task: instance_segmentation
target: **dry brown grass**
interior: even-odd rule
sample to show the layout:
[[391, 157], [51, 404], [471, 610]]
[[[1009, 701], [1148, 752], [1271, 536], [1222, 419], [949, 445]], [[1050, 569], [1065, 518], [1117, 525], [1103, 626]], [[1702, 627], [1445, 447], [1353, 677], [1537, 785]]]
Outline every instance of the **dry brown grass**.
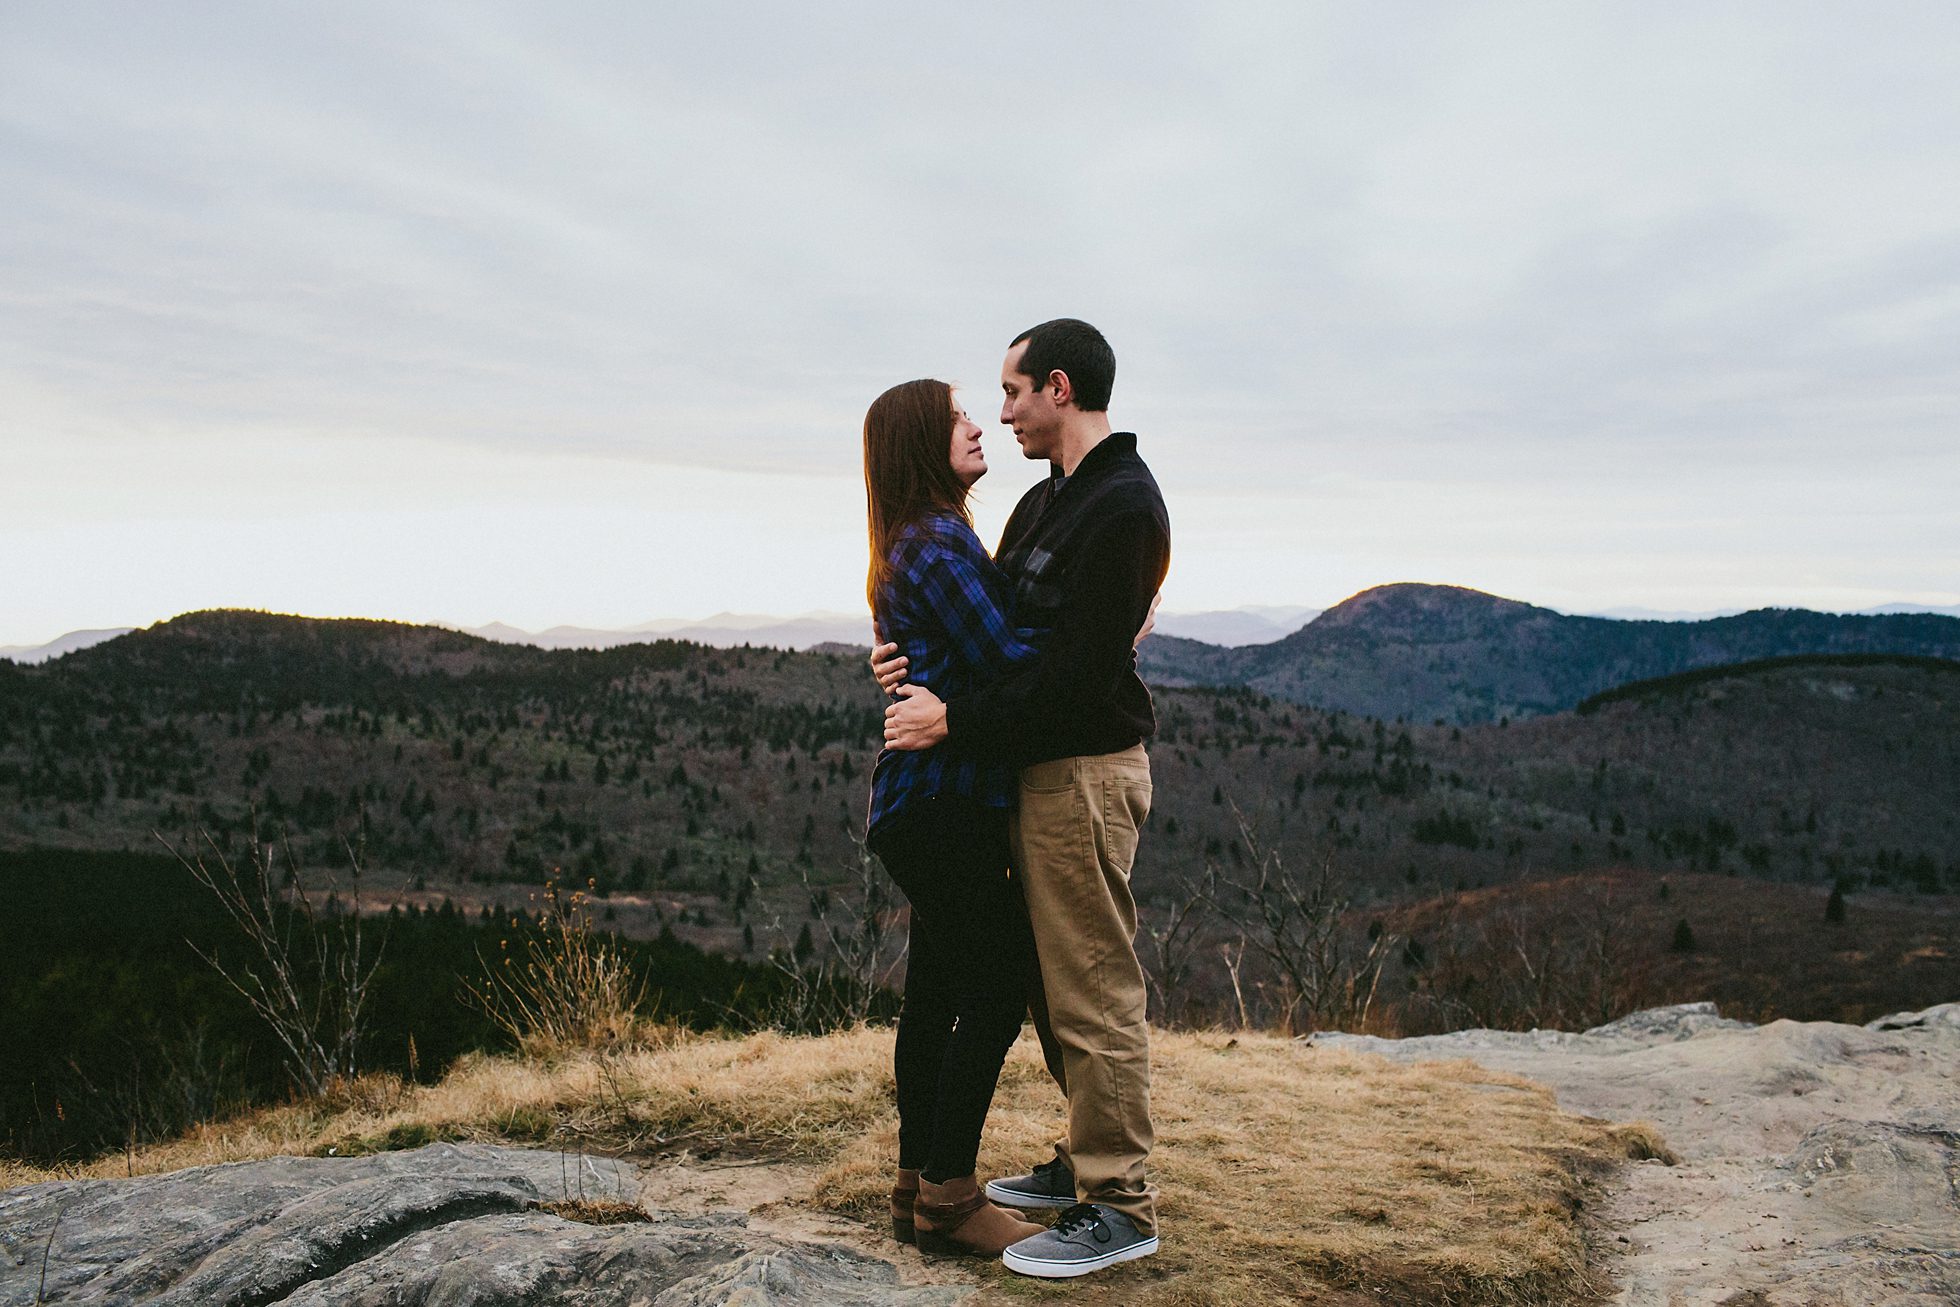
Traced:
[[[992, 1288], [1003, 1296], [1067, 1296], [1073, 1303], [1262, 1304], [1351, 1290], [1371, 1301], [1438, 1303], [1572, 1303], [1597, 1289], [1587, 1270], [1577, 1206], [1588, 1177], [1620, 1159], [1665, 1153], [1649, 1126], [1616, 1126], [1561, 1113], [1545, 1088], [1460, 1062], [1405, 1066], [1270, 1036], [1172, 1033], [1155, 1038], [1153, 1099], [1163, 1252], [1088, 1283], [1044, 1284], [1001, 1273]], [[1043, 1156], [1060, 1123], [1060, 1101], [1026, 1042], [1012, 1058], [992, 1115], [981, 1165], [989, 1173], [1018, 1172]], [[871, 1220], [882, 1208], [896, 1131], [888, 1121], [875, 1135], [853, 1139], [829, 1172], [816, 1200]]]
[[565, 889], [555, 876], [546, 880], [542, 894], [530, 894], [531, 916], [511, 916], [495, 957], [481, 959], [481, 974], [464, 979], [466, 992], [524, 1055], [545, 1059], [574, 1048], [597, 1049], [618, 1045], [633, 1038], [646, 985], [616, 943], [597, 936], [592, 929], [591, 879], [585, 889]]
[[[1161, 1254], [1084, 1282], [1052, 1285], [990, 1271], [984, 1296], [997, 1302], [1065, 1294], [1076, 1303], [1247, 1304], [1291, 1299], [1512, 1304], [1582, 1301], [1598, 1288], [1587, 1269], [1577, 1210], [1589, 1175], [1620, 1159], [1665, 1153], [1651, 1132], [1562, 1114], [1544, 1088], [1459, 1062], [1406, 1066], [1265, 1035], [1161, 1033], [1155, 1047], [1156, 1162], [1165, 1242]], [[72, 1173], [106, 1177], [269, 1155], [368, 1151], [444, 1138], [502, 1140], [620, 1152], [726, 1148], [827, 1162], [812, 1203], [879, 1223], [895, 1144], [888, 1029], [862, 1029], [818, 1037], [690, 1038], [655, 1047], [538, 1061], [468, 1058], [435, 1087], [370, 1077], [320, 1104], [280, 1107], [200, 1129], [175, 1142], [101, 1161]], [[1062, 1121], [1061, 1103], [1027, 1040], [1011, 1056], [990, 1122], [982, 1169], [1017, 1172], [1042, 1156]], [[0, 1173], [0, 1185], [57, 1177], [17, 1166]]]
[[554, 1201], [537, 1203], [537, 1209], [583, 1224], [604, 1225], [650, 1222], [651, 1218], [645, 1209], [635, 1204], [616, 1200], [568, 1198]]

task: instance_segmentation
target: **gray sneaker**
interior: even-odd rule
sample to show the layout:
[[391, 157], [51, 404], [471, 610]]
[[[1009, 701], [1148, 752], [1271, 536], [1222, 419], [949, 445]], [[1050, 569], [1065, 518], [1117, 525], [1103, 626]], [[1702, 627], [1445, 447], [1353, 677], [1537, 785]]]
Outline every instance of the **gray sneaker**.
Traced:
[[1103, 1204], [1079, 1203], [1064, 1210], [1053, 1228], [1010, 1245], [1001, 1255], [1004, 1266], [1019, 1273], [1042, 1278], [1070, 1278], [1154, 1253], [1160, 1245], [1156, 1235], [1143, 1235], [1126, 1216]]
[[986, 1197], [997, 1204], [1023, 1209], [1072, 1207], [1077, 1201], [1073, 1172], [1067, 1164], [1057, 1158], [1036, 1166], [1031, 1174], [990, 1180], [985, 1187]]

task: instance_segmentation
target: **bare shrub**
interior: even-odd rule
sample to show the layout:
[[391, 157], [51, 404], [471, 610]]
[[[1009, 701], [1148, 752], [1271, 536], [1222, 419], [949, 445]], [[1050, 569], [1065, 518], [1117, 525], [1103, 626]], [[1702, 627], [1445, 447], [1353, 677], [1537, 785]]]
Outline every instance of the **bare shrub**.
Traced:
[[860, 1024], [874, 1015], [907, 951], [896, 926], [901, 908], [893, 882], [863, 840], [853, 836], [855, 856], [848, 865], [848, 877], [839, 895], [830, 887], [813, 887], [806, 872], [800, 874], [809, 905], [812, 949], [806, 958], [779, 947], [771, 952], [770, 960], [783, 979], [782, 991], [766, 1013], [763, 1025], [794, 1033], [815, 1033]]
[[1260, 986], [1262, 1015], [1286, 1032], [1301, 1033], [1327, 1028], [1358, 1029], [1365, 1025], [1373, 1008], [1383, 968], [1397, 939], [1386, 931], [1372, 931], [1364, 946], [1353, 939], [1345, 919], [1348, 902], [1328, 856], [1319, 857], [1305, 874], [1288, 869], [1278, 849], [1263, 847], [1235, 803], [1231, 806], [1246, 855], [1234, 869], [1207, 867], [1207, 906], [1240, 943], [1238, 954], [1229, 956], [1242, 1024], [1247, 1010], [1237, 968], [1248, 946], [1272, 975], [1272, 986]]
[[207, 831], [198, 831], [203, 844], [187, 856], [160, 835], [156, 836], [197, 881], [215, 896], [243, 940], [249, 961], [230, 965], [216, 952], [193, 948], [251, 1006], [279, 1040], [288, 1073], [297, 1088], [310, 1097], [321, 1095], [339, 1081], [357, 1076], [360, 1046], [364, 1036], [368, 987], [381, 961], [385, 941], [367, 956], [361, 902], [362, 854], [353, 844], [344, 844], [351, 869], [351, 903], [340, 904], [337, 884], [330, 879], [327, 901], [317, 908], [298, 876], [298, 863], [288, 842], [279, 844], [290, 892], [283, 894], [273, 887], [274, 846], [260, 838], [255, 821], [243, 864], [234, 863]]
[[591, 905], [586, 889], [566, 892], [554, 876], [531, 901], [539, 905], [535, 917], [512, 916], [494, 962], [479, 955], [481, 974], [465, 983], [466, 994], [526, 1055], [550, 1056], [574, 1049], [599, 1049], [629, 1043], [638, 1038], [645, 984], [616, 944], [596, 937], [591, 928]]
[[1215, 880], [1210, 867], [1196, 880], [1183, 880], [1173, 903], [1160, 914], [1149, 912], [1140, 913], [1139, 930], [1147, 946], [1139, 951], [1154, 1009], [1152, 1019], [1161, 1024], [1180, 1024], [1189, 1018], [1193, 1005], [1193, 983], [1199, 962]]
[[1402, 1025], [1409, 1034], [1474, 1028], [1582, 1030], [1605, 1023], [1641, 1006], [1648, 992], [1646, 967], [1626, 926], [1627, 914], [1609, 886], [1579, 886], [1557, 899], [1521, 901], [1502, 912], [1467, 921], [1455, 916], [1446, 919], [1423, 951], [1422, 965], [1412, 969], [1412, 988], [1403, 1006]]
[[184, 1022], [180, 1017], [166, 1026], [148, 1029], [126, 1042], [130, 1054], [127, 1068], [108, 1077], [95, 1074], [72, 1058], [66, 1063], [72, 1089], [63, 1090], [94, 1102], [105, 1120], [119, 1122], [126, 1156], [142, 1143], [174, 1137], [201, 1123], [239, 1112], [250, 1105], [253, 1097], [236, 1050], [213, 1039], [208, 1021]]

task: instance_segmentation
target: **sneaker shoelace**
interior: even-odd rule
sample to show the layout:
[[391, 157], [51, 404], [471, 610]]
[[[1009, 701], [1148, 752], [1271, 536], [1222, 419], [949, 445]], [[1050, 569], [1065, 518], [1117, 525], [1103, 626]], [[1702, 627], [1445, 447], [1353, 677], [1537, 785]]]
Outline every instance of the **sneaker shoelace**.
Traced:
[[1054, 1234], [1065, 1237], [1085, 1230], [1092, 1226], [1101, 1225], [1107, 1228], [1101, 1213], [1093, 1203], [1077, 1203], [1063, 1210], [1052, 1228]]

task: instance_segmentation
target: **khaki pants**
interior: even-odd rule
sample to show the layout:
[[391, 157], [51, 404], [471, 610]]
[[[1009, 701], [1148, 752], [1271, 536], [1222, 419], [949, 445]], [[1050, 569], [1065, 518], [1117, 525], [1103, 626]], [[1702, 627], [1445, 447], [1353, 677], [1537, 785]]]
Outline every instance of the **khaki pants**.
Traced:
[[1040, 982], [1031, 1005], [1049, 1068], [1068, 1099], [1068, 1136], [1056, 1151], [1073, 1168], [1079, 1197], [1123, 1211], [1146, 1235], [1155, 1232], [1155, 1190], [1146, 1179], [1145, 1164], [1154, 1138], [1149, 1105], [1149, 1042], [1145, 980], [1133, 945], [1138, 920], [1128, 878], [1152, 794], [1148, 758], [1141, 744], [1119, 753], [1056, 760], [1027, 767], [1020, 776], [1019, 807], [1010, 831], [1015, 871], [1022, 884], [1033, 932]]

